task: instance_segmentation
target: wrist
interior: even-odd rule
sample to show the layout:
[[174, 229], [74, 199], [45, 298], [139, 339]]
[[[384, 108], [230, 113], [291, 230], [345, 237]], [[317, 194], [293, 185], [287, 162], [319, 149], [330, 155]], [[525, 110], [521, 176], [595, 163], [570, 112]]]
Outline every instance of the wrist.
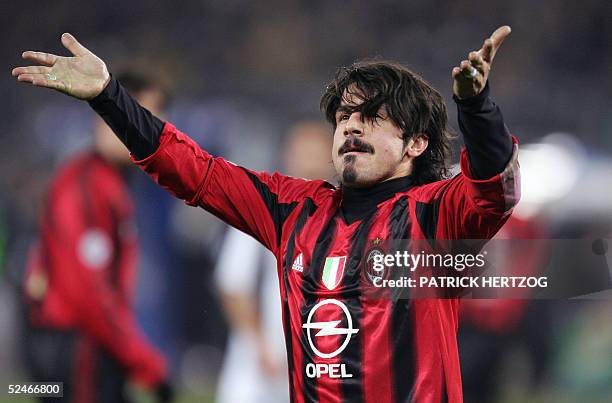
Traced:
[[116, 88], [118, 84], [117, 80], [113, 78], [112, 74], [109, 73], [107, 78], [106, 78], [103, 86], [101, 91], [94, 97], [87, 100], [90, 104], [95, 109], [96, 105], [99, 105], [110, 98], [112, 98], [112, 94], [117, 90]]
[[453, 99], [460, 109], [465, 110], [478, 110], [482, 108], [482, 107], [489, 97], [490, 93], [490, 88], [488, 80], [483, 89], [477, 94], [470, 97], [464, 98], [459, 98], [457, 95], [453, 94]]
[[111, 79], [111, 75], [105, 67], [104, 70], [105, 77], [103, 83], [102, 88], [100, 92], [101, 93], [107, 88], [109, 84]]

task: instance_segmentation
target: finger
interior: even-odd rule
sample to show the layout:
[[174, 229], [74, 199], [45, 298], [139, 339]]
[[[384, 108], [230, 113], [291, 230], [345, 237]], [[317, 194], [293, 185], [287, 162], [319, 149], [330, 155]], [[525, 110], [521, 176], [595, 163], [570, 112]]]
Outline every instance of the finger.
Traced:
[[468, 60], [463, 60], [460, 64], [460, 68], [462, 75], [466, 78], [471, 79], [478, 75], [478, 70], [474, 68]]
[[470, 52], [468, 59], [473, 67], [477, 69], [480, 73], [484, 75], [485, 70], [484, 61], [481, 55], [477, 52]]
[[490, 38], [493, 42], [494, 50], [498, 49], [499, 47], [511, 32], [511, 27], [506, 25], [505, 25], [496, 29], [490, 37]]
[[52, 80], [47, 79], [43, 74], [43, 76], [37, 77], [32, 81], [33, 85], [47, 88], [56, 89], [54, 90], [64, 91], [66, 87], [64, 83], [60, 81]]
[[34, 76], [30, 74], [22, 74], [17, 76], [17, 80], [20, 82], [25, 82], [32, 83]]
[[454, 67], [452, 70], [452, 75], [453, 79], [457, 79], [460, 74], [461, 74], [461, 69], [458, 67]]
[[66, 48], [75, 56], [82, 56], [91, 52], [86, 48], [78, 42], [74, 36], [68, 33], [64, 33], [61, 37], [61, 41], [65, 48]]
[[17, 81], [23, 82], [27, 82], [37, 86], [55, 89], [62, 90], [64, 87], [64, 83], [60, 81], [48, 79], [46, 74], [22, 74], [17, 77]]
[[484, 60], [480, 54], [477, 52], [473, 51], [469, 53], [468, 58], [470, 62], [474, 67], [481, 66], [484, 64]]
[[46, 74], [50, 72], [51, 68], [50, 67], [42, 66], [28, 66], [26, 67], [18, 67], [13, 69], [12, 71], [12, 75], [14, 76], [18, 76], [22, 74]]
[[511, 32], [511, 27], [507, 26], [502, 26], [495, 30], [491, 36], [485, 42], [483, 46], [483, 50], [482, 55], [485, 61], [491, 63], [497, 51], [501, 45], [507, 37]]
[[460, 64], [460, 66], [462, 73], [469, 73], [471, 72], [473, 68], [468, 60], [463, 60]]
[[493, 58], [493, 43], [491, 39], [487, 38], [484, 42], [482, 47], [480, 51], [479, 52], [481, 55], [484, 61], [485, 61], [490, 64]]
[[41, 52], [27, 51], [22, 53], [22, 58], [46, 66], [53, 66], [56, 62], [59, 57], [53, 54]]

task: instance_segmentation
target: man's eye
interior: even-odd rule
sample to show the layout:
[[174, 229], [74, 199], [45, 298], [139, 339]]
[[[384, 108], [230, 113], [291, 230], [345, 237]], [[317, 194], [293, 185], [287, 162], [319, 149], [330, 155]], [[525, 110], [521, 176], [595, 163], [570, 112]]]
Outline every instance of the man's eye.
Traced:
[[347, 120], [349, 119], [350, 115], [346, 113], [342, 113], [344, 114], [340, 114], [338, 118], [338, 121], [342, 121]]

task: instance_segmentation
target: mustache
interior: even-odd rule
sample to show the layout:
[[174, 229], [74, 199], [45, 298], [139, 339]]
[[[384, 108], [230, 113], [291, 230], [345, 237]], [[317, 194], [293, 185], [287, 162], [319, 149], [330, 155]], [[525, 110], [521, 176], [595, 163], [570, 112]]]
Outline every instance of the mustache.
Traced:
[[350, 151], [366, 152], [374, 155], [374, 148], [369, 144], [358, 138], [354, 137], [346, 140], [343, 145], [339, 148], [338, 153], [340, 155]]

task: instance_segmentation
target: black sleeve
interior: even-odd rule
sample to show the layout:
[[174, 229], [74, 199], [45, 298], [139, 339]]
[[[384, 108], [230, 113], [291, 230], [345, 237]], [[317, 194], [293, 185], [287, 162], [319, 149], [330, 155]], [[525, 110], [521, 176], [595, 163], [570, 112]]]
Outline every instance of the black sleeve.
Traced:
[[503, 171], [512, 156], [513, 145], [510, 133], [504, 123], [503, 117], [499, 107], [489, 97], [490, 90], [488, 82], [482, 92], [476, 96], [462, 100], [453, 95], [458, 108], [458, 116], [459, 126], [463, 136], [470, 164], [471, 172], [474, 179], [488, 179]]
[[144, 159], [153, 153], [159, 145], [159, 140], [163, 129], [164, 123], [137, 102], [117, 80], [111, 77], [105, 89], [96, 97], [89, 101], [90, 106], [98, 113], [137, 159]]

